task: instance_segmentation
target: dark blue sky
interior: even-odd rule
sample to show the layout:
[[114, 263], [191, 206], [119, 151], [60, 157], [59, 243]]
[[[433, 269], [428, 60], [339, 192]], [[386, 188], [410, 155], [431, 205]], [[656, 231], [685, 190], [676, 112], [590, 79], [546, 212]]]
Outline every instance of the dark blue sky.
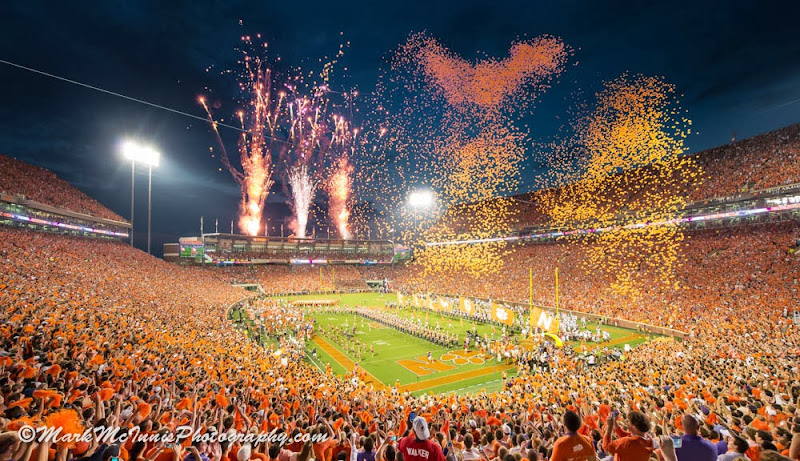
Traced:
[[[565, 121], [576, 94], [592, 94], [600, 85], [626, 71], [661, 76], [677, 86], [698, 134], [688, 140], [693, 152], [728, 142], [734, 130], [739, 139], [800, 122], [800, 36], [797, 32], [800, 1], [605, 2], [597, 1], [532, 2], [466, 1], [333, 2], [217, 1], [113, 1], [13, 1], [4, 5], [0, 21], [0, 58], [203, 116], [195, 98], [207, 87], [222, 91], [233, 82], [205, 70], [233, 68], [240, 35], [261, 33], [284, 62], [297, 66], [335, 52], [343, 38], [351, 43], [343, 62], [350, 71], [344, 83], [366, 93], [372, 91], [386, 55], [413, 31], [426, 31], [466, 58], [475, 58], [480, 53], [503, 57], [513, 39], [548, 34], [559, 36], [576, 51], [568, 69], [537, 105], [531, 130], [534, 139], [549, 139]], [[116, 148], [121, 139], [131, 136], [151, 140], [163, 153], [162, 164], [154, 175], [153, 240], [156, 255], [162, 242], [198, 233], [200, 215], [205, 215], [209, 231], [216, 216], [226, 231], [239, 201], [238, 187], [207, 150], [216, 142], [204, 123], [0, 65], [0, 152], [50, 169], [121, 215], [129, 217], [130, 169]], [[278, 187], [266, 209], [274, 220], [288, 213]], [[146, 216], [146, 175], [137, 182], [137, 217]], [[137, 246], [144, 246], [145, 219], [136, 220]]]

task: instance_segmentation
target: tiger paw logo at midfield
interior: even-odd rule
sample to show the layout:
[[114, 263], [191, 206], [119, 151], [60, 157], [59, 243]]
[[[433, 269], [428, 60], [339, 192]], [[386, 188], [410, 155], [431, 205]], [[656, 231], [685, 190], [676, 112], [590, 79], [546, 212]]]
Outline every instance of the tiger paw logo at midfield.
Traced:
[[456, 365], [465, 365], [469, 363], [480, 365], [485, 363], [483, 355], [478, 351], [468, 351], [468, 352], [456, 350], [454, 351], [450, 351], [442, 355], [440, 359], [442, 361], [450, 361]]

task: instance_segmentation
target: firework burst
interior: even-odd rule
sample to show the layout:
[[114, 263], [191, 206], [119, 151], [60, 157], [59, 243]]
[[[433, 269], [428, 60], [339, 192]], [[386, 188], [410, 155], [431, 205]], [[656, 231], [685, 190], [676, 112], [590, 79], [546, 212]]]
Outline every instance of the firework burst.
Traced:
[[240, 229], [251, 236], [259, 233], [264, 206], [273, 182], [273, 161], [272, 154], [275, 142], [275, 119], [279, 116], [282, 99], [282, 92], [277, 100], [273, 98], [271, 72], [260, 58], [255, 58], [245, 55], [245, 71], [240, 85], [250, 98], [245, 110], [238, 111], [237, 116], [242, 126], [242, 133], [238, 141], [241, 171], [231, 164], [217, 125], [203, 96], [198, 99], [205, 110], [222, 151], [221, 161], [240, 187], [242, 196], [240, 204], [239, 225]]
[[288, 180], [292, 196], [294, 218], [290, 224], [290, 227], [298, 238], [306, 238], [306, 231], [311, 204], [317, 188], [317, 183], [313, 180], [309, 174], [307, 166], [303, 164], [290, 169], [288, 175]]
[[[345, 118], [333, 113], [341, 108], [329, 99], [328, 79], [332, 72], [333, 64], [344, 53], [341, 46], [335, 60], [326, 64], [319, 75], [321, 83], [305, 84], [300, 76], [280, 80], [268, 66], [265, 57], [244, 51], [239, 86], [247, 100], [245, 109], [236, 113], [243, 129], [238, 143], [241, 171], [231, 164], [218, 129], [219, 123], [215, 121], [204, 97], [199, 98], [222, 150], [221, 161], [240, 187], [242, 196], [240, 207], [239, 228], [248, 235], [257, 235], [260, 229], [264, 206], [272, 185], [274, 169], [279, 166], [288, 185], [293, 215], [290, 225], [296, 236], [305, 237], [315, 195], [319, 184], [323, 183], [340, 198], [343, 193], [340, 188], [345, 187], [344, 200], [331, 199], [331, 203], [341, 208], [331, 213], [334, 223], [349, 236], [350, 232], [348, 228], [351, 167], [347, 159], [352, 152], [357, 132]], [[251, 38], [247, 36], [242, 39], [251, 46]], [[347, 98], [352, 98], [356, 92], [347, 93]], [[328, 185], [336, 183], [335, 191]], [[334, 169], [328, 165], [340, 165]]]
[[352, 238], [352, 234], [350, 228], [350, 205], [352, 189], [352, 176], [353, 168], [349, 163], [347, 157], [343, 157], [339, 161], [336, 169], [330, 179], [329, 184], [329, 213], [333, 222], [337, 229], [341, 238], [346, 239]]

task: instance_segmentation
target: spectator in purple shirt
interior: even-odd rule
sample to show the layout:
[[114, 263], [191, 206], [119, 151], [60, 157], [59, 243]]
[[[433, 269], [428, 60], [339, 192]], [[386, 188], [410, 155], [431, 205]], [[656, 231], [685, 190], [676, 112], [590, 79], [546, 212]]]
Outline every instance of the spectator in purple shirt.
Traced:
[[728, 450], [728, 446], [727, 439], [730, 435], [727, 430], [723, 429], [719, 429], [719, 430], [715, 427], [711, 434], [711, 440], [718, 439], [718, 441], [715, 445], [717, 451], [717, 455], [725, 454]]
[[699, 428], [699, 424], [697, 420], [694, 416], [686, 414], [682, 418], [682, 423], [685, 434], [682, 437], [682, 442], [681, 447], [675, 449], [678, 461], [715, 461], [717, 458], [717, 448], [714, 444], [698, 435]]

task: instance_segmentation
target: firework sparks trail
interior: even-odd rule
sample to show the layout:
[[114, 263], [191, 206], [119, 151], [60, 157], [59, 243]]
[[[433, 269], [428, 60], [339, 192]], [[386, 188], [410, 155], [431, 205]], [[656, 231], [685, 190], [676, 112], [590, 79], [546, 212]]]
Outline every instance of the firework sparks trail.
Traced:
[[290, 224], [290, 227], [298, 238], [306, 238], [306, 229], [308, 221], [310, 207], [317, 188], [317, 183], [313, 180], [309, 174], [308, 167], [303, 164], [292, 168], [288, 174], [288, 178], [292, 196], [294, 218]]
[[[264, 65], [261, 60], [257, 59], [245, 59], [246, 66], [245, 79], [242, 85], [251, 96], [246, 115], [244, 111], [237, 112], [243, 131], [238, 142], [238, 147], [242, 172], [232, 165], [219, 132], [217, 123], [214, 119], [204, 97], [198, 99], [205, 110], [218, 142], [222, 149], [221, 161], [240, 187], [242, 196], [240, 204], [239, 227], [250, 236], [259, 234], [264, 206], [273, 182], [272, 177], [273, 171], [272, 154], [266, 133], [274, 133], [273, 117], [277, 117], [280, 112], [281, 98], [274, 102], [271, 98], [271, 73]], [[275, 109], [271, 109], [274, 103]]]
[[349, 227], [350, 215], [351, 213], [349, 203], [351, 199], [352, 187], [352, 177], [353, 168], [349, 163], [348, 158], [344, 157], [339, 160], [336, 170], [330, 179], [329, 188], [329, 212], [341, 237], [346, 240], [352, 238], [352, 234]]

